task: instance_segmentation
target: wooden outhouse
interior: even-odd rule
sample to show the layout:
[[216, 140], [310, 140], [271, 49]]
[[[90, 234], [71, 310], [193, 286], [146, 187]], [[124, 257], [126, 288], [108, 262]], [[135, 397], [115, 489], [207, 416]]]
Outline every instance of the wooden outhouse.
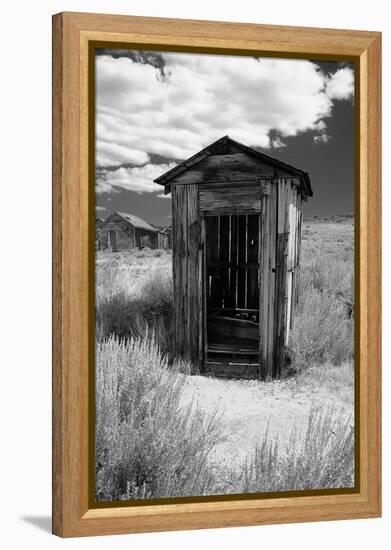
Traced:
[[297, 285], [300, 253], [302, 202], [312, 195], [310, 179], [306, 172], [270, 157], [225, 136], [154, 180], [172, 194], [172, 227], [174, 295], [174, 354], [191, 360], [202, 372], [267, 379], [283, 376], [286, 363], [286, 348], [297, 297]]

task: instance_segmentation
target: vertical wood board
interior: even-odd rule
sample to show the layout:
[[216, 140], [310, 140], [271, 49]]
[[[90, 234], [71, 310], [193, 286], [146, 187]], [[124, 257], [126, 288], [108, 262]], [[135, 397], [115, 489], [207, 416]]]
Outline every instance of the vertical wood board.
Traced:
[[198, 364], [200, 358], [199, 335], [202, 330], [199, 314], [202, 304], [202, 287], [200, 284], [200, 273], [202, 266], [200, 263], [200, 251], [201, 247], [200, 238], [201, 236], [198, 203], [198, 185], [186, 185], [187, 215], [187, 249], [186, 253], [187, 269], [187, 327], [186, 343], [187, 345], [189, 358], [193, 364]]

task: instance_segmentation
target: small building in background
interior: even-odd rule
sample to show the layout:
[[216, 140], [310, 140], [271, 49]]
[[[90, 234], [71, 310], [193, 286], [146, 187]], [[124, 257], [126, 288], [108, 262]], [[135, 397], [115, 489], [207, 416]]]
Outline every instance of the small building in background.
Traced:
[[166, 248], [172, 248], [172, 228], [170, 227], [164, 227], [161, 231], [165, 236], [166, 234], [166, 240], [167, 244]]
[[98, 218], [96, 218], [95, 221], [95, 250], [101, 250], [101, 229], [104, 222], [102, 219]]
[[168, 236], [164, 231], [160, 230], [158, 232], [158, 248], [163, 249], [168, 249], [169, 247]]
[[152, 249], [159, 247], [159, 230], [140, 218], [131, 214], [121, 212], [112, 212], [104, 221], [100, 229], [101, 239], [101, 249], [105, 250], [116, 251], [148, 247]]

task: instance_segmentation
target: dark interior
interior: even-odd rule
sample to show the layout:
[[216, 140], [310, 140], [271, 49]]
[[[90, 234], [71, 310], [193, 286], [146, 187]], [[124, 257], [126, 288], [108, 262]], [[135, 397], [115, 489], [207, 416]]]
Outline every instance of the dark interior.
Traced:
[[206, 252], [207, 320], [207, 339], [208, 357], [224, 356], [247, 362], [258, 355], [259, 345], [259, 286], [258, 282], [260, 218], [260, 214], [244, 214], [240, 215], [230, 215], [210, 216], [206, 218]]

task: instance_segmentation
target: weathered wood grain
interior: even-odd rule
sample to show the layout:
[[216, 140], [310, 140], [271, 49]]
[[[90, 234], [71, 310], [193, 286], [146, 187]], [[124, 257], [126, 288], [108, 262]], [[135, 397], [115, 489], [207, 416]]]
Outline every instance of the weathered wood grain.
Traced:
[[203, 215], [228, 215], [260, 212], [261, 208], [261, 197], [259, 187], [257, 184], [256, 186], [238, 187], [227, 187], [215, 189], [203, 188], [200, 187], [199, 196], [200, 194], [200, 210]]
[[268, 297], [267, 312], [267, 365], [268, 363], [267, 376], [268, 380], [272, 378], [274, 374], [275, 352], [276, 341], [275, 322], [275, 304], [280, 299], [276, 289], [277, 250], [276, 252], [277, 240], [277, 211], [278, 191], [277, 186], [273, 183], [270, 198], [269, 232], [269, 238], [266, 244], [269, 249], [269, 256], [268, 271], [264, 274], [268, 279], [269, 288]]
[[230, 253], [229, 257], [230, 263], [230, 273], [229, 292], [229, 296], [227, 304], [228, 307], [235, 308], [237, 307], [237, 274], [237, 248], [238, 226], [238, 215], [230, 215], [230, 233], [231, 237], [230, 246]]
[[220, 275], [220, 279], [222, 302], [223, 307], [226, 307], [229, 300], [229, 279], [230, 271], [228, 263], [229, 263], [229, 252], [230, 230], [230, 225], [229, 216], [220, 216], [220, 223], [219, 230], [220, 234], [219, 239], [220, 240], [219, 255], [220, 268], [219, 269]]
[[206, 282], [207, 290], [207, 303], [211, 306], [221, 307], [220, 292], [220, 287], [218, 278], [219, 276], [219, 271], [214, 262], [219, 260], [219, 221], [218, 216], [214, 216], [205, 218], [206, 239], [205, 243], [206, 253], [206, 262], [207, 278]]
[[199, 336], [202, 331], [202, 320], [200, 323], [200, 311], [202, 307], [202, 287], [200, 277], [200, 273], [202, 270], [202, 264], [200, 263], [201, 237], [200, 218], [198, 204], [198, 185], [190, 185], [186, 187], [187, 210], [187, 309], [186, 313], [187, 319], [187, 336], [186, 343], [187, 351], [191, 362], [198, 367], [200, 367], [199, 361], [201, 350]]
[[[258, 342], [259, 338], [259, 329], [258, 324], [243, 320], [228, 318], [221, 316], [217, 316], [208, 318], [208, 330], [212, 334], [222, 335], [231, 338], [241, 338], [251, 340]], [[227, 343], [231, 343], [230, 338]]]
[[280, 377], [284, 371], [284, 363], [288, 325], [287, 317], [290, 312], [288, 310], [288, 296], [290, 285], [288, 267], [289, 244], [291, 239], [290, 222], [291, 224], [291, 210], [292, 192], [291, 187], [285, 179], [281, 178], [277, 181], [278, 197], [278, 219], [277, 228], [275, 289], [276, 297], [274, 307], [274, 323], [275, 337], [273, 342], [275, 363], [273, 368], [274, 375]]
[[189, 360], [195, 365], [200, 366], [200, 358], [202, 354], [202, 329], [203, 323], [201, 314], [202, 308], [202, 254], [201, 229], [198, 202], [198, 186], [194, 185], [184, 186], [173, 185], [173, 218], [175, 222], [173, 226], [173, 259], [174, 281], [174, 355]]
[[259, 235], [260, 216], [258, 215], [248, 215], [248, 226], [247, 249], [247, 301], [246, 308], [259, 308], [259, 296], [258, 273], [259, 266], [258, 261]]
[[295, 269], [294, 262], [294, 246], [296, 229], [295, 216], [296, 201], [295, 198], [296, 192], [288, 180], [286, 188], [287, 190], [287, 228], [288, 232], [287, 255], [286, 260], [287, 264], [286, 269], [286, 288], [285, 292], [286, 296], [286, 323], [284, 328], [285, 332], [285, 345], [287, 345], [289, 340], [289, 336], [292, 318], [292, 307], [293, 285], [293, 270]]
[[175, 221], [175, 233], [173, 233], [173, 268], [175, 273], [174, 302], [174, 354], [178, 356], [185, 356], [188, 330], [187, 303], [188, 298], [187, 275], [188, 266], [187, 257], [187, 205], [186, 188], [179, 186], [173, 186], [173, 210]]
[[224, 155], [210, 155], [195, 165], [184, 171], [173, 180], [173, 183], [180, 184], [196, 183], [201, 184], [224, 182], [243, 182], [250, 181], [255, 182], [262, 178], [268, 178], [289, 175], [288, 173], [281, 170], [277, 171], [267, 163], [243, 153], [232, 153]]
[[270, 195], [262, 195], [262, 201], [260, 235], [259, 265], [260, 263], [259, 276], [259, 329], [260, 333], [259, 352], [259, 375], [262, 380], [266, 380], [271, 375], [272, 363], [269, 356], [268, 337], [269, 311], [269, 293], [271, 288], [270, 281], [270, 246], [269, 248], [270, 236], [271, 198]]
[[274, 344], [275, 348], [275, 361], [273, 374], [278, 377], [282, 375], [284, 371], [287, 318], [287, 252], [289, 233], [278, 233], [277, 237], [276, 258], [276, 276], [275, 291], [276, 295], [275, 306], [275, 331], [276, 335]]
[[237, 308], [247, 308], [246, 299], [246, 253], [247, 221], [247, 215], [240, 215], [238, 218], [238, 229], [237, 248], [238, 246], [237, 255], [238, 272], [237, 279]]
[[205, 370], [208, 355], [207, 348], [208, 344], [207, 327], [208, 294], [208, 280], [206, 266], [206, 229], [205, 218], [200, 217], [201, 231], [201, 238], [199, 256], [201, 264], [201, 268], [199, 272], [201, 279], [201, 306], [199, 314], [200, 324], [202, 328], [199, 335], [199, 343], [200, 355], [199, 362], [201, 371]]

